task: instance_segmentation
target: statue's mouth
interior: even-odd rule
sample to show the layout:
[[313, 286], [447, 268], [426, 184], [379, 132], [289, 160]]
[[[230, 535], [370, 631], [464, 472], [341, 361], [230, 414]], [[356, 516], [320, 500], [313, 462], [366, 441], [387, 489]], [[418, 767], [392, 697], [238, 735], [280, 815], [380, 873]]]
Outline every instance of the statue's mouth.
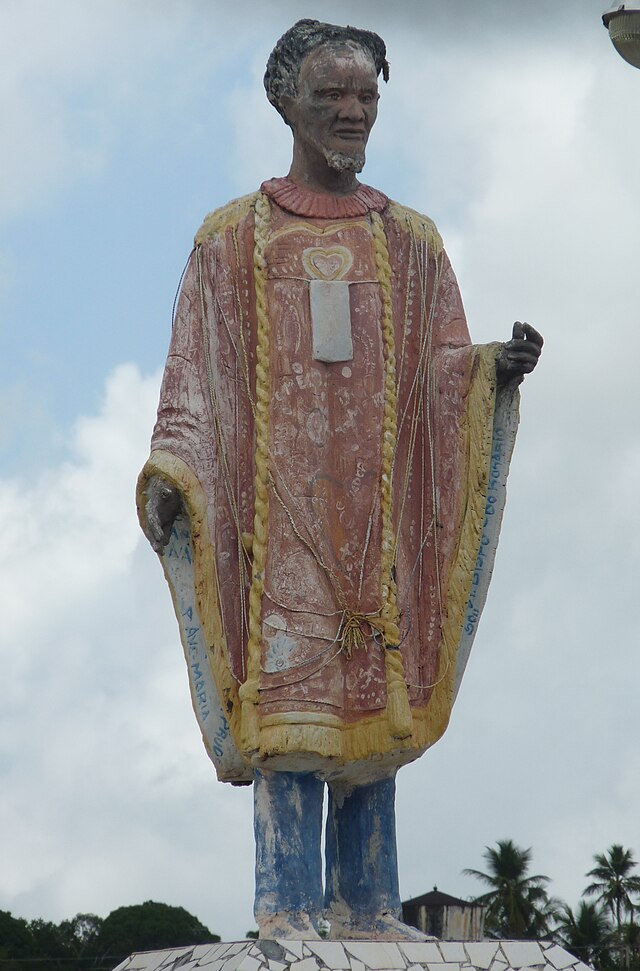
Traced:
[[366, 133], [364, 129], [338, 129], [333, 132], [338, 137], [347, 140], [362, 140], [366, 137]]

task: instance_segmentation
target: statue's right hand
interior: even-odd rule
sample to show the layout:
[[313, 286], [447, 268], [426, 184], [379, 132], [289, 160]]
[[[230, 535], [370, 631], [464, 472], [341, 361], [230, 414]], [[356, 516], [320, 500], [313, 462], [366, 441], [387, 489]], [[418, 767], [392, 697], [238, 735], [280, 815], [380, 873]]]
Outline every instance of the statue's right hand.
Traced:
[[172, 527], [182, 507], [182, 500], [180, 491], [159, 476], [152, 476], [149, 480], [146, 491], [147, 500], [145, 510], [145, 534], [155, 552], [161, 556], [169, 540]]

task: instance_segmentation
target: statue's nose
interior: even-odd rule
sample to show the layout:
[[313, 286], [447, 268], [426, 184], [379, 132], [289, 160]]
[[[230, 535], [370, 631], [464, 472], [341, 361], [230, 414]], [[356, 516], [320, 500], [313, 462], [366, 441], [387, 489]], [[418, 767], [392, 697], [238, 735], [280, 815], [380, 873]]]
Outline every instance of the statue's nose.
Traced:
[[351, 121], [360, 121], [364, 119], [365, 115], [364, 108], [357, 96], [353, 95], [345, 99], [341, 107], [340, 116]]

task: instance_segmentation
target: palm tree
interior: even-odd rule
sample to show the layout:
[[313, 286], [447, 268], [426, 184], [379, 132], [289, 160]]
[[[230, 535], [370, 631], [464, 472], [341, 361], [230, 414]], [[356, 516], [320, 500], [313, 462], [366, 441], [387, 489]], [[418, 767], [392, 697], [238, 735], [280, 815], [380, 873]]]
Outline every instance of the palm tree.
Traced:
[[487, 846], [483, 855], [488, 864], [488, 873], [468, 868], [463, 871], [466, 875], [474, 876], [490, 887], [489, 891], [474, 900], [486, 907], [485, 929], [488, 935], [502, 938], [531, 939], [542, 936], [547, 932], [550, 919], [555, 915], [558, 903], [548, 896], [545, 886], [550, 880], [545, 875], [528, 875], [531, 859], [531, 849], [522, 849], [509, 840], [499, 840], [496, 849]]
[[629, 914], [633, 923], [634, 903], [631, 896], [640, 894], [640, 877], [631, 873], [637, 864], [633, 857], [633, 850], [624, 849], [621, 844], [614, 844], [603, 854], [594, 854], [594, 861], [598, 864], [585, 875], [595, 879], [584, 891], [585, 896], [596, 896], [598, 901], [610, 909], [616, 923], [618, 938], [621, 939], [621, 931], [624, 914]]
[[580, 901], [575, 914], [567, 904], [563, 904], [556, 916], [557, 926], [553, 936], [557, 941], [583, 962], [599, 969], [609, 965], [613, 940], [613, 929], [604, 908], [597, 904]]
[[627, 965], [634, 968], [640, 968], [640, 926], [633, 922], [633, 914], [632, 919], [622, 925], [622, 946]]

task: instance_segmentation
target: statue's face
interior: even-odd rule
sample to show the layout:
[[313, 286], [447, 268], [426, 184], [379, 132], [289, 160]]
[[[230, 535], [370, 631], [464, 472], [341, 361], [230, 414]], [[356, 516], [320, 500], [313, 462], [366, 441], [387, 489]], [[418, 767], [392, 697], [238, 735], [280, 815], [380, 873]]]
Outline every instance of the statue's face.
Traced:
[[364, 154], [369, 135], [377, 116], [378, 90], [376, 70], [371, 56], [357, 44], [324, 45], [308, 54], [302, 62], [298, 82], [298, 93], [296, 97], [283, 97], [282, 104], [298, 145], [302, 144], [307, 155], [320, 154], [332, 168], [360, 171], [364, 164]]

